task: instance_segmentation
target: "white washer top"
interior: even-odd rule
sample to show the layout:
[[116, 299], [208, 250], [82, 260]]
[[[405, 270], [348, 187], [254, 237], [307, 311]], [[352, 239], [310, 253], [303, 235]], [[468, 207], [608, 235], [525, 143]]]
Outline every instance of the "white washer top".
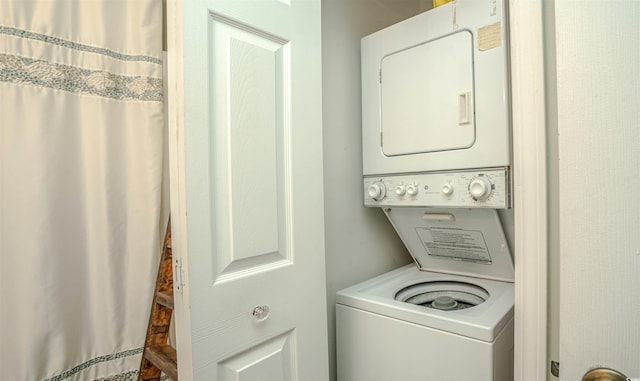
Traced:
[[[410, 264], [342, 290], [337, 293], [336, 298], [337, 303], [402, 321], [448, 332], [487, 342], [493, 342], [497, 335], [502, 329], [513, 318], [514, 295], [514, 283], [424, 271], [419, 270], [415, 265]], [[395, 300], [396, 293], [406, 287], [419, 283], [439, 281], [452, 282], [461, 282], [474, 285], [482, 288], [488, 292], [489, 298], [482, 303], [473, 307], [459, 310], [445, 311], [412, 304]]]
[[441, 209], [406, 207], [384, 209], [385, 213], [421, 270], [476, 277], [502, 281], [514, 282], [513, 260], [496, 209]]

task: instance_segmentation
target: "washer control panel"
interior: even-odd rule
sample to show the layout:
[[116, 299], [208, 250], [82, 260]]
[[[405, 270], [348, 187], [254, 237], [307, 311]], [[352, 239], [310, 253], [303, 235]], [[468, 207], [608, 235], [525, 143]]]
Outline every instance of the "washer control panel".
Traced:
[[497, 209], [506, 209], [511, 207], [510, 196], [509, 168], [504, 168], [495, 169], [424, 173], [383, 176], [376, 177], [372, 176], [364, 178], [364, 206], [427, 206], [450, 207], [481, 207]]

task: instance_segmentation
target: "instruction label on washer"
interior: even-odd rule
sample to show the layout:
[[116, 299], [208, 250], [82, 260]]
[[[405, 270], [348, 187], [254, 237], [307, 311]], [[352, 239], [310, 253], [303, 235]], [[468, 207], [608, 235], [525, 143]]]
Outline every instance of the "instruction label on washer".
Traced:
[[460, 260], [478, 262], [488, 264], [492, 262], [490, 254], [484, 238], [481, 231], [445, 228], [417, 228], [416, 231], [428, 254], [434, 256], [442, 257], [454, 260]]

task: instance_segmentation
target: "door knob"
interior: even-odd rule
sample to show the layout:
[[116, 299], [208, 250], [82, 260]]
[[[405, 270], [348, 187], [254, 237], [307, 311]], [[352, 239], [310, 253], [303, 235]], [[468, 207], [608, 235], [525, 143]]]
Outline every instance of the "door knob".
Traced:
[[583, 376], [582, 381], [626, 381], [629, 379], [625, 375], [615, 370], [607, 368], [597, 368], [589, 371]]
[[266, 320], [270, 312], [270, 310], [269, 306], [265, 305], [255, 306], [252, 312], [252, 314], [255, 320], [260, 321]]

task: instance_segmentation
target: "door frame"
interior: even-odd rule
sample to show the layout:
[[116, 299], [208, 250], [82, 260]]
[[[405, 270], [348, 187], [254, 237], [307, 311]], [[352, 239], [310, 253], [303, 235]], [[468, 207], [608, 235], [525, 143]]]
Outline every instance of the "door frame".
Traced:
[[[548, 249], [546, 112], [545, 97], [543, 0], [533, 0], [521, 1], [509, 0], [510, 24], [512, 113], [513, 127], [515, 235], [515, 317], [514, 380], [534, 379], [546, 380], [548, 375], [547, 354], [547, 253]], [[174, 262], [181, 259], [183, 267], [187, 265], [186, 228], [184, 176], [184, 151], [179, 148], [184, 146], [182, 131], [183, 99], [182, 63], [183, 47], [180, 38], [182, 31], [182, 8], [180, 0], [167, 0], [167, 34], [168, 70], [166, 100], [169, 131], [170, 183]], [[188, 288], [175, 291], [176, 346], [180, 348], [178, 354], [178, 364], [192, 364], [191, 331], [189, 321]], [[181, 379], [192, 379], [191, 366], [181, 367]], [[180, 282], [175, 282], [173, 287], [180, 287]], [[181, 283], [187, 283], [188, 279], [182, 278]]]
[[186, 192], [184, 145], [184, 113], [183, 42], [182, 38], [183, 30], [182, 0], [167, 0], [165, 14], [167, 29], [167, 64], [169, 68], [167, 78], [167, 91], [165, 102], [167, 108], [168, 128], [168, 140], [170, 183], [170, 206], [171, 212], [174, 291], [174, 324], [176, 335], [177, 358], [180, 378], [186, 380], [193, 379], [192, 355], [189, 296], [189, 289], [182, 286], [188, 283], [188, 272], [181, 272], [182, 267], [188, 268], [186, 212]]
[[523, 1], [509, 0], [510, 22], [511, 73], [514, 168], [515, 252], [515, 317], [514, 380], [546, 380], [548, 376], [547, 334], [548, 328], [548, 239], [547, 150], [545, 61], [543, 0], [531, 0]]

